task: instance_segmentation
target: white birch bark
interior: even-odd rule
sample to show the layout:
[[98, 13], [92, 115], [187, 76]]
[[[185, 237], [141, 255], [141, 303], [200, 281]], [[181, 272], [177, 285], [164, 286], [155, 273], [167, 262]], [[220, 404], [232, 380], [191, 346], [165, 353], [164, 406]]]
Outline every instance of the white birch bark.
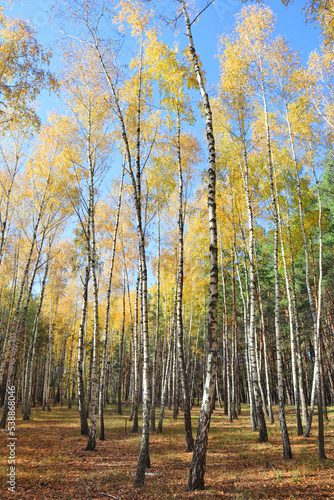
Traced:
[[158, 208], [158, 253], [157, 276], [157, 294], [156, 313], [156, 317], [155, 336], [153, 357], [152, 368], [152, 375], [151, 408], [151, 430], [153, 433], [156, 429], [155, 420], [156, 393], [155, 395], [156, 385], [156, 371], [158, 348], [158, 342], [160, 322], [160, 265], [160, 256], [161, 252], [160, 247], [160, 213]]
[[206, 368], [206, 377], [199, 423], [193, 456], [189, 473], [188, 490], [191, 491], [204, 488], [204, 479], [208, 438], [215, 386], [217, 363], [217, 319], [218, 285], [217, 240], [216, 211], [216, 169], [215, 146], [211, 108], [209, 98], [205, 88], [204, 82], [193, 40], [191, 29], [191, 25], [184, 0], [182, 0], [182, 8], [185, 21], [190, 52], [205, 111], [206, 121], [206, 134], [208, 143], [209, 161], [209, 194], [208, 199], [210, 242], [210, 288], [208, 334], [208, 354]]
[[296, 365], [295, 344], [293, 324], [293, 317], [292, 304], [290, 290], [290, 286], [287, 267], [283, 237], [282, 219], [280, 213], [280, 209], [277, 192], [276, 188], [277, 209], [277, 213], [279, 224], [280, 233], [281, 251], [283, 263], [285, 279], [286, 290], [288, 302], [289, 325], [290, 333], [290, 340], [291, 362], [292, 373], [293, 387], [295, 406], [297, 429], [298, 436], [302, 436], [303, 432], [301, 417], [300, 412], [300, 407], [299, 392], [297, 382], [297, 370]]
[[106, 296], [106, 305], [105, 322], [103, 346], [102, 363], [100, 377], [99, 400], [99, 440], [105, 440], [103, 406], [105, 384], [106, 367], [107, 353], [107, 348], [109, 335], [110, 321], [111, 290], [114, 265], [115, 259], [117, 235], [119, 223], [122, 199], [125, 168], [125, 164], [123, 161], [123, 166], [119, 191], [115, 224], [112, 242], [111, 261], [108, 279], [108, 284]]
[[282, 361], [281, 350], [280, 313], [280, 293], [279, 284], [278, 261], [278, 233], [279, 229], [277, 207], [277, 203], [274, 185], [274, 177], [272, 160], [270, 131], [269, 127], [267, 102], [265, 84], [262, 68], [262, 63], [260, 55], [259, 60], [261, 82], [264, 114], [265, 116], [265, 125], [267, 145], [267, 152], [268, 156], [267, 163], [269, 180], [274, 223], [274, 263], [275, 285], [275, 329], [276, 345], [277, 367], [278, 396], [279, 400], [279, 416], [283, 446], [283, 455], [286, 460], [292, 459], [292, 455], [288, 431], [285, 418], [284, 399], [284, 381]]

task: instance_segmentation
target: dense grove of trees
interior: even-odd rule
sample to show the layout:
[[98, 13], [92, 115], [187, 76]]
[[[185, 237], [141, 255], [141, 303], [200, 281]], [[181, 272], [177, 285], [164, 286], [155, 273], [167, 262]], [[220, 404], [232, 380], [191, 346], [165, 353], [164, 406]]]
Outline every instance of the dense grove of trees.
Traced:
[[[104, 438], [103, 408], [113, 401], [121, 414], [123, 404], [131, 405], [132, 432], [139, 431], [139, 405], [142, 405], [142, 436], [135, 485], [142, 485], [149, 462], [149, 432], [163, 432], [164, 407], [172, 408], [175, 419], [182, 411], [185, 428], [185, 450], [193, 452], [188, 489], [203, 489], [210, 416], [216, 405], [222, 405], [230, 423], [240, 415], [241, 403], [249, 403], [252, 428], [260, 441], [268, 441], [266, 422], [273, 422], [272, 405], [278, 405], [284, 459], [293, 459], [285, 416], [285, 405], [295, 405], [297, 434], [309, 436], [316, 406], [320, 458], [325, 458], [323, 420], [327, 418], [326, 406], [334, 404], [334, 239], [334, 165], [333, 148], [334, 108], [333, 1], [307, 2], [306, 15], [321, 26], [323, 40], [304, 65], [297, 49], [275, 31], [275, 15], [266, 5], [244, 5], [229, 33], [221, 36], [218, 49], [220, 76], [210, 97], [204, 61], [199, 61], [191, 25], [197, 14], [185, 1], [175, 2], [163, 20], [152, 2], [120, 0], [117, 4], [77, 0], [55, 11], [55, 20], [62, 28], [62, 73], [55, 77], [47, 68], [51, 55], [42, 48], [29, 24], [0, 12], [1, 33], [0, 254], [0, 369], [1, 427], [6, 425], [8, 387], [15, 386], [23, 419], [29, 419], [32, 405], [41, 404], [47, 412], [53, 405], [78, 404], [78, 428], [87, 438], [87, 450], [94, 450]], [[40, 123], [32, 103], [42, 89], [60, 93], [63, 111], [51, 115], [46, 123]], [[188, 37], [186, 51], [166, 42], [168, 26], [180, 25]], [[192, 438], [191, 406], [202, 405], [196, 439]], [[195, 132], [194, 123], [205, 126], [205, 139]]]

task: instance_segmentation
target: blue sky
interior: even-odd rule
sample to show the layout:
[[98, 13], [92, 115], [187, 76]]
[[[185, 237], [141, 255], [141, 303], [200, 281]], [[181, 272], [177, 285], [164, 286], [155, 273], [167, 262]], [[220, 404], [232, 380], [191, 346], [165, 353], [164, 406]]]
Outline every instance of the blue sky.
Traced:
[[[235, 16], [241, 9], [244, 5], [238, 0], [217, 0], [201, 15], [200, 20], [193, 25], [193, 34], [196, 46], [209, 78], [209, 81], [213, 83], [217, 81], [219, 74], [219, 67], [217, 59], [213, 56], [217, 53], [217, 45], [220, 35], [231, 30], [235, 22]], [[314, 25], [305, 23], [305, 17], [302, 11], [302, 7], [305, 2], [304, 0], [298, 0], [287, 7], [283, 6], [281, 0], [272, 0], [263, 2], [271, 8], [277, 17], [277, 21], [276, 34], [284, 35], [292, 44], [294, 49], [299, 49], [303, 57], [303, 61], [307, 61], [309, 53], [319, 45], [319, 30], [315, 29]]]
[[[192, 26], [195, 45], [205, 69], [208, 83], [211, 88], [217, 83], [219, 75], [219, 63], [216, 57], [218, 40], [221, 34], [231, 30], [235, 21], [234, 15], [239, 12], [243, 5], [237, 0], [216, 0], [200, 17], [198, 21]], [[272, 0], [264, 3], [272, 8], [278, 19], [276, 33], [286, 36], [291, 42], [294, 49], [299, 49], [305, 63], [310, 52], [319, 46], [319, 31], [311, 24], [305, 24], [305, 17], [302, 8], [304, 1], [298, 0], [287, 8], [283, 6], [280, 0]], [[43, 45], [51, 45], [54, 54], [51, 69], [56, 72], [61, 69], [57, 51], [57, 28], [50, 24], [48, 13], [52, 5], [52, 0], [26, 0], [20, 3], [15, 3], [12, 9], [6, 13], [11, 16], [17, 16], [21, 14], [23, 18], [30, 19], [37, 30], [39, 39]], [[47, 120], [48, 113], [56, 109], [62, 113], [61, 105], [55, 96], [50, 96], [44, 91], [39, 99], [39, 108], [38, 112], [43, 122]], [[183, 27], [183, 20], [180, 19], [177, 39], [181, 48], [185, 48], [187, 41]], [[195, 128], [198, 135], [203, 137], [204, 122], [199, 115]], [[113, 177], [119, 173], [121, 168], [121, 164], [119, 160], [119, 166], [115, 165], [109, 175]], [[206, 4], [206, 0], [196, 0], [199, 10]], [[150, 271], [150, 281], [154, 283], [154, 278]], [[205, 161], [202, 166], [203, 170], [207, 168]], [[106, 182], [107, 192], [109, 189], [110, 183]]]
[[[192, 26], [196, 48], [199, 53], [207, 75], [208, 83], [213, 86], [217, 81], [219, 74], [219, 66], [218, 61], [215, 57], [219, 35], [232, 29], [235, 14], [239, 12], [243, 5], [237, 0], [216, 0], [209, 7]], [[268, 0], [265, 4], [272, 8], [278, 19], [276, 32], [286, 36], [291, 42], [294, 49], [299, 49], [305, 63], [310, 52], [319, 45], [319, 31], [311, 24], [306, 24], [302, 6], [306, 2], [299, 0], [287, 7], [283, 6], [281, 0]], [[38, 31], [38, 37], [43, 44], [53, 46], [53, 56], [52, 68], [56, 71], [61, 68], [57, 55], [57, 50], [54, 45], [57, 39], [57, 29], [49, 23], [48, 12], [52, 6], [53, 0], [25, 0], [20, 3], [16, 2], [12, 8], [7, 11], [9, 15], [16, 16], [20, 14], [25, 18], [29, 18]], [[44, 122], [47, 118], [48, 112], [58, 107], [56, 98], [43, 93], [39, 101], [39, 114]], [[188, 43], [181, 27], [178, 34], [178, 40], [181, 47]], [[196, 1], [199, 9], [205, 6], [206, 2], [201, 0]]]

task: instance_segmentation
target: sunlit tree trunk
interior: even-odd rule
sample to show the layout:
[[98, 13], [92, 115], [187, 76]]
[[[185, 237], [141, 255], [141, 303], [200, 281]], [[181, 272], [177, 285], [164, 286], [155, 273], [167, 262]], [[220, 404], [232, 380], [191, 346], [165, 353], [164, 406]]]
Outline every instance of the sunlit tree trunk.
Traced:
[[236, 407], [236, 359], [237, 358], [236, 354], [235, 341], [237, 333], [236, 308], [235, 277], [235, 264], [233, 259], [232, 264], [232, 317], [231, 340], [231, 400], [232, 406], [231, 410], [232, 418], [235, 419], [237, 418]]
[[262, 90], [262, 94], [265, 118], [265, 125], [267, 144], [267, 149], [268, 159], [267, 163], [269, 180], [274, 223], [274, 264], [275, 286], [275, 331], [276, 345], [277, 367], [277, 373], [279, 408], [279, 416], [283, 445], [283, 455], [286, 460], [292, 459], [292, 455], [288, 431], [285, 417], [284, 400], [284, 378], [282, 362], [281, 347], [280, 316], [280, 292], [279, 283], [278, 260], [278, 234], [279, 228], [278, 219], [277, 204], [274, 185], [274, 179], [271, 148], [271, 142], [269, 125], [265, 84], [262, 68], [261, 58], [259, 55], [259, 61]]
[[172, 334], [173, 326], [170, 332], [170, 339], [168, 343], [168, 352], [163, 379], [162, 382], [160, 407], [159, 420], [157, 429], [157, 433], [162, 433], [163, 420], [164, 416], [164, 411], [165, 407], [168, 388], [169, 376], [171, 368], [172, 348]]
[[304, 389], [303, 377], [302, 354], [298, 314], [297, 305], [295, 286], [294, 262], [293, 253], [291, 242], [291, 236], [290, 227], [288, 227], [289, 233], [290, 258], [291, 260], [291, 282], [292, 298], [294, 317], [295, 327], [296, 349], [297, 356], [298, 376], [298, 383], [302, 414], [302, 422], [305, 424], [307, 421], [307, 408]]
[[220, 261], [221, 267], [222, 287], [223, 309], [223, 329], [222, 333], [223, 351], [223, 382], [224, 404], [224, 415], [230, 415], [228, 405], [229, 398], [228, 393], [228, 355], [227, 348], [228, 350], [227, 337], [227, 314], [226, 291], [226, 286], [225, 271], [223, 257], [223, 249], [222, 242], [220, 236]]
[[197, 354], [199, 338], [200, 328], [200, 324], [199, 324], [197, 332], [195, 348], [195, 354], [193, 362], [193, 365], [191, 373], [190, 396], [189, 394], [190, 402], [191, 406], [192, 405], [194, 389], [195, 376], [197, 365], [198, 352]]
[[[173, 419], [177, 419], [179, 411], [179, 371], [178, 367], [177, 344], [177, 322], [176, 326], [173, 331], [173, 360], [172, 369], [173, 367], [172, 376], [172, 393], [173, 415]], [[177, 295], [178, 284], [177, 282], [176, 289], [176, 293]], [[177, 315], [177, 301], [175, 310]], [[176, 277], [177, 275], [177, 269], [176, 267]]]
[[[68, 367], [67, 388], [68, 409], [72, 407], [71, 382], [72, 372], [72, 360], [74, 341], [75, 335], [75, 331], [77, 315], [77, 304], [76, 306], [75, 313], [73, 323], [73, 331], [72, 335], [70, 351], [69, 356]], [[74, 367], [75, 365], [75, 359], [74, 361]]]
[[[30, 301], [32, 296], [32, 292], [38, 268], [40, 267], [40, 262], [45, 238], [46, 234], [46, 228], [44, 227], [41, 239], [39, 245], [36, 241], [37, 251], [37, 255], [35, 260], [35, 264], [29, 282], [26, 292], [25, 304], [21, 313], [20, 322], [20, 338], [21, 342], [20, 365], [19, 370], [21, 373], [21, 382], [22, 392], [21, 396], [22, 402], [22, 412], [25, 413], [25, 407], [26, 399], [24, 395], [26, 386], [25, 379], [25, 370], [29, 363], [28, 357], [31, 352], [30, 348], [27, 354], [26, 349], [27, 325], [28, 310]], [[32, 346], [31, 342], [29, 346]], [[33, 335], [31, 335], [32, 340]]]
[[188, 487], [188, 491], [192, 491], [204, 488], [204, 478], [206, 463], [206, 457], [208, 438], [215, 386], [217, 365], [217, 316], [218, 294], [218, 273], [217, 250], [216, 202], [216, 170], [215, 147], [213, 128], [212, 115], [209, 98], [206, 92], [203, 78], [193, 41], [190, 22], [184, 0], [182, 0], [182, 7], [185, 20], [190, 52], [205, 111], [206, 119], [206, 132], [209, 155], [209, 190], [208, 201], [209, 217], [210, 239], [210, 291], [209, 308], [208, 331], [208, 354], [206, 366], [206, 378], [203, 393], [203, 397], [195, 446], [189, 474]]
[[256, 284], [254, 258], [254, 230], [253, 213], [250, 195], [248, 158], [246, 148], [246, 141], [244, 128], [242, 123], [241, 129], [243, 148], [243, 177], [246, 200], [248, 217], [249, 234], [248, 239], [249, 272], [250, 284], [250, 298], [249, 327], [248, 344], [251, 366], [252, 382], [254, 390], [255, 407], [256, 413], [257, 423], [259, 427], [259, 442], [268, 442], [268, 437], [261, 397], [259, 374], [257, 368], [257, 362], [256, 358], [257, 346], [255, 342], [255, 311], [256, 289]]
[[160, 316], [159, 312], [160, 306], [160, 252], [160, 213], [158, 209], [158, 253], [157, 276], [157, 292], [156, 315], [156, 319], [155, 336], [153, 357], [152, 368], [152, 375], [151, 412], [151, 430], [153, 433], [156, 429], [155, 421], [156, 391], [156, 382], [157, 360], [158, 343], [160, 320]]
[[78, 344], [77, 369], [77, 383], [78, 403], [78, 407], [80, 419], [81, 435], [89, 435], [89, 430], [87, 418], [87, 411], [85, 397], [84, 369], [85, 347], [85, 333], [87, 317], [88, 299], [88, 285], [90, 277], [90, 251], [88, 247], [90, 246], [90, 224], [88, 220], [87, 224], [86, 243], [86, 257], [85, 272], [83, 282], [83, 291], [82, 304], [81, 317], [79, 329]]
[[119, 191], [115, 224], [112, 243], [111, 260], [110, 268], [108, 278], [108, 284], [106, 296], [106, 304], [105, 323], [103, 347], [101, 372], [100, 375], [99, 400], [99, 440], [105, 440], [104, 423], [104, 416], [103, 414], [104, 402], [105, 380], [106, 370], [107, 350], [110, 324], [110, 314], [111, 292], [112, 281], [115, 258], [116, 250], [116, 245], [122, 199], [123, 186], [125, 169], [123, 164], [122, 173]]
[[244, 316], [245, 347], [245, 357], [246, 369], [247, 385], [249, 397], [250, 411], [250, 415], [252, 426], [252, 431], [255, 432], [257, 427], [255, 412], [254, 405], [255, 407], [252, 373], [250, 356], [249, 339], [249, 328], [250, 324], [249, 320], [248, 309], [244, 295], [243, 286], [240, 274], [239, 265], [237, 264], [236, 266], [240, 290], [240, 294], [242, 299]]
[[264, 321], [263, 307], [261, 293], [261, 286], [259, 276], [257, 260], [256, 255], [256, 248], [254, 245], [254, 253], [257, 278], [258, 298], [261, 326], [262, 331], [263, 347], [264, 364], [266, 383], [267, 398], [268, 410], [270, 424], [274, 424], [274, 419], [272, 411], [272, 404], [270, 390], [270, 388], [268, 362], [267, 343], [265, 326]]
[[15, 309], [13, 316], [12, 323], [9, 333], [7, 342], [0, 361], [0, 384], [2, 381], [8, 358], [10, 358], [7, 379], [9, 374], [13, 371], [17, 353], [20, 329], [21, 315], [22, 304], [25, 290], [29, 276], [30, 267], [32, 260], [38, 233], [42, 218], [45, 208], [50, 176], [50, 170], [48, 176], [44, 189], [41, 202], [39, 206], [36, 222], [34, 226], [28, 257], [24, 269], [17, 297]]
[[[298, 204], [299, 214], [304, 246], [305, 258], [305, 268], [306, 284], [308, 295], [312, 320], [313, 322], [314, 338], [317, 338], [317, 319], [313, 296], [310, 284], [309, 259], [307, 237], [305, 229], [302, 201], [302, 193], [298, 169], [298, 165], [294, 142], [292, 133], [290, 120], [287, 103], [284, 100], [286, 121], [287, 123], [291, 150], [297, 184]], [[305, 437], [309, 436], [314, 408], [315, 394], [315, 389], [317, 376], [316, 372], [317, 368], [314, 364], [314, 370], [313, 379], [311, 400], [308, 418], [304, 431]]]
[[138, 337], [139, 324], [138, 309], [139, 283], [140, 278], [138, 274], [138, 276], [136, 285], [135, 298], [134, 328], [133, 338], [134, 340], [133, 352], [134, 358], [134, 401], [133, 422], [132, 433], [138, 433], [138, 417], [139, 395], [139, 345], [140, 345]]
[[122, 327], [119, 345], [119, 361], [118, 384], [118, 397], [117, 399], [118, 415], [122, 415], [122, 390], [123, 372], [124, 346], [125, 324], [125, 278], [124, 276], [123, 291], [123, 306], [122, 323]]
[[39, 321], [45, 292], [46, 282], [48, 274], [49, 268], [49, 264], [51, 245], [51, 239], [50, 237], [44, 273], [41, 286], [40, 297], [39, 301], [38, 308], [35, 315], [33, 328], [31, 338], [31, 353], [28, 357], [26, 369], [26, 376], [24, 396], [25, 400], [23, 407], [24, 407], [23, 416], [23, 420], [29, 419], [31, 411], [31, 397], [32, 383], [33, 367], [35, 358], [36, 348], [36, 340]]
[[45, 411], [46, 407], [50, 412], [51, 410], [49, 402], [50, 379], [51, 371], [52, 355], [53, 339], [58, 306], [59, 294], [57, 294], [54, 305], [51, 300], [50, 311], [50, 321], [49, 326], [48, 341], [46, 350], [46, 354], [44, 374], [43, 394], [42, 399], [42, 411]]
[[300, 412], [300, 405], [299, 392], [297, 380], [296, 358], [295, 353], [295, 345], [293, 323], [293, 317], [292, 304], [290, 290], [290, 286], [287, 267], [283, 238], [282, 218], [281, 217], [277, 191], [276, 189], [277, 207], [277, 213], [279, 224], [280, 233], [281, 251], [284, 269], [285, 280], [286, 286], [286, 290], [288, 302], [289, 325], [290, 331], [290, 339], [291, 361], [292, 375], [294, 398], [295, 402], [295, 406], [297, 429], [298, 436], [302, 436], [303, 432], [301, 417]]
[[177, 316], [177, 346], [181, 384], [183, 400], [184, 423], [185, 429], [185, 439], [186, 451], [189, 452], [194, 450], [194, 442], [192, 434], [191, 417], [189, 393], [188, 380], [186, 370], [184, 351], [184, 343], [183, 320], [182, 314], [183, 286], [183, 270], [184, 248], [183, 234], [184, 228], [183, 199], [183, 179], [181, 155], [181, 146], [180, 141], [181, 137], [180, 120], [179, 112], [177, 118], [177, 149], [179, 180], [179, 219], [178, 223], [179, 231], [179, 239], [178, 252], [179, 256], [178, 269]]
[[323, 245], [322, 238], [322, 203], [319, 185], [316, 175], [313, 162], [311, 159], [313, 172], [317, 188], [317, 192], [319, 212], [318, 226], [319, 228], [319, 269], [318, 292], [318, 303], [316, 325], [316, 331], [314, 337], [314, 350], [315, 354], [314, 369], [316, 381], [316, 386], [318, 409], [318, 455], [320, 459], [326, 459], [324, 443], [323, 405], [326, 402], [322, 400], [321, 379], [320, 381], [321, 370], [320, 366], [321, 360], [321, 346], [320, 337], [321, 321], [322, 299], [322, 280], [323, 276], [322, 261], [322, 249]]
[[89, 169], [89, 190], [88, 219], [90, 223], [90, 228], [91, 244], [89, 247], [91, 254], [90, 262], [93, 287], [93, 330], [91, 368], [91, 385], [90, 389], [91, 401], [91, 418], [89, 434], [86, 450], [94, 451], [96, 446], [97, 405], [98, 364], [97, 366], [98, 352], [97, 352], [99, 340], [99, 322], [98, 305], [99, 307], [97, 274], [98, 266], [98, 256], [96, 250], [95, 221], [95, 194], [96, 154], [96, 146], [93, 142], [92, 131], [92, 121], [91, 108], [88, 111], [88, 125], [87, 148], [87, 157]]
[[[46, 203], [47, 192], [50, 176], [50, 170], [48, 175], [38, 212], [36, 222], [34, 226], [28, 257], [25, 265], [16, 303], [15, 310], [13, 317], [13, 321], [10, 329], [9, 336], [3, 356], [1, 360], [0, 369], [0, 382], [2, 381], [8, 357], [9, 361], [7, 375], [5, 399], [0, 424], [1, 429], [5, 427], [8, 409], [8, 401], [7, 397], [8, 393], [8, 388], [14, 386], [15, 366], [19, 344], [22, 322], [22, 314], [24, 313], [24, 309], [22, 305], [25, 290], [28, 283], [30, 266], [32, 261], [33, 253], [36, 244], [39, 227], [40, 226]], [[28, 287], [31, 290], [33, 283], [33, 279]], [[36, 275], [36, 265], [33, 275]], [[42, 244], [41, 242], [40, 252], [42, 248]]]
[[[144, 229], [142, 223], [141, 181], [140, 143], [141, 137], [141, 96], [142, 74], [142, 41], [141, 43], [141, 59], [139, 77], [137, 116], [137, 144], [136, 167], [136, 180], [132, 174], [132, 178], [137, 222], [137, 229], [139, 245], [141, 284], [142, 322], [143, 328], [143, 376], [142, 380], [143, 396], [143, 414], [142, 437], [141, 445], [134, 485], [137, 487], [143, 485], [145, 480], [145, 473], [146, 467], [150, 466], [149, 445], [150, 398], [149, 375], [149, 346], [148, 323], [147, 279], [147, 272]], [[128, 165], [131, 170], [131, 162]]]

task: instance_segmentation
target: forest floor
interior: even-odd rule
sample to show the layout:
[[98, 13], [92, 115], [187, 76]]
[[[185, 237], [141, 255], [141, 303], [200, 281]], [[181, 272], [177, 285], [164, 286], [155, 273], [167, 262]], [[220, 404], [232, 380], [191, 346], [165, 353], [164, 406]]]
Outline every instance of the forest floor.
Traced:
[[[186, 492], [191, 454], [184, 452], [183, 414], [173, 421], [171, 412], [167, 410], [162, 435], [150, 434], [150, 451], [151, 465], [143, 489], [134, 489], [133, 485], [141, 439], [141, 434], [132, 434], [129, 419], [130, 408], [123, 407], [124, 416], [118, 416], [114, 404], [105, 409], [106, 441], [97, 441], [96, 452], [85, 452], [87, 438], [80, 435], [77, 406], [70, 409], [58, 405], [43, 413], [40, 407], [33, 408], [30, 420], [24, 421], [20, 419], [20, 408], [16, 414], [16, 493], [9, 492], [7, 482], [9, 470], [8, 459], [9, 454], [7, 430], [0, 430], [0, 499], [52, 499], [71, 500], [78, 499], [101, 500], [109, 498], [120, 499], [185, 499], [218, 498], [242, 500], [251, 499], [298, 499], [303, 500], [334, 499], [334, 407], [328, 408], [329, 422], [325, 423], [325, 447], [328, 460], [320, 461], [317, 456], [317, 419], [315, 414], [310, 438], [297, 437], [293, 407], [287, 407], [287, 419], [294, 460], [288, 462], [283, 460], [277, 408], [274, 408], [275, 425], [268, 424], [269, 443], [258, 443], [256, 433], [252, 433], [248, 406], [242, 406], [241, 416], [230, 425], [222, 410], [215, 410], [212, 417], [208, 448], [204, 491], [190, 493]], [[193, 407], [193, 431], [196, 436], [199, 407]]]

